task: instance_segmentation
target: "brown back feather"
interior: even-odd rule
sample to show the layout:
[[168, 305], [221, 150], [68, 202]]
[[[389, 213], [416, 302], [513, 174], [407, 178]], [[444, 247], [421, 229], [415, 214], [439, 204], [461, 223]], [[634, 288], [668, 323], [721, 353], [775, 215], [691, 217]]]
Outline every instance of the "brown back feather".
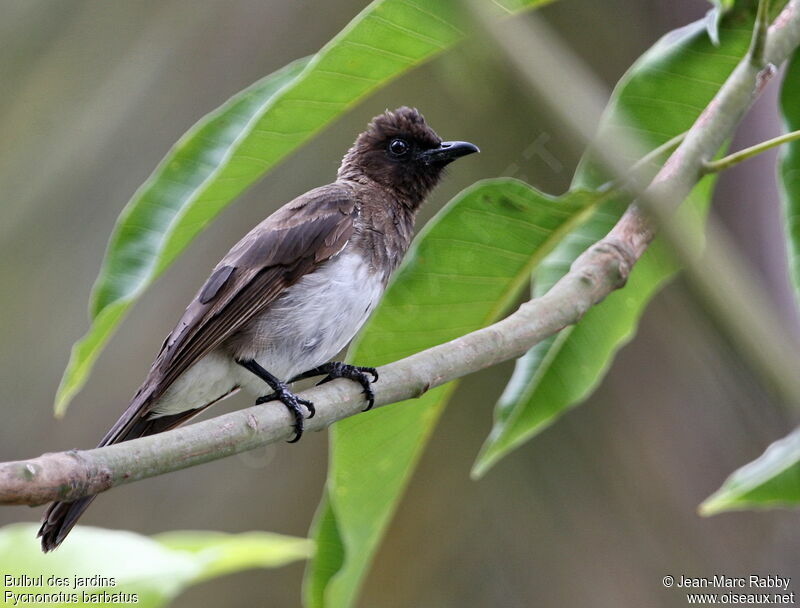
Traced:
[[184, 371], [236, 332], [251, 319], [272, 303], [288, 287], [341, 250], [353, 234], [356, 209], [355, 196], [348, 187], [335, 183], [308, 192], [279, 209], [251, 231], [222, 259], [186, 310], [178, 324], [165, 341], [147, 377], [124, 414], [100, 442], [101, 446], [126, 439], [138, 420], [147, 414], [154, 403]]

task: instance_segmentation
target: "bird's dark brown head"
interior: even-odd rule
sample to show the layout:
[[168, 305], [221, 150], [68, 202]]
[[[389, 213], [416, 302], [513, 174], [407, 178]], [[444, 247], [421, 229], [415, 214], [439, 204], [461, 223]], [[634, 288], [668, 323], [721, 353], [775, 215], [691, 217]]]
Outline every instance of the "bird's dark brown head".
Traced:
[[373, 118], [365, 132], [361, 133], [345, 156], [338, 174], [339, 178], [361, 181], [370, 180], [397, 193], [403, 202], [414, 208], [418, 207], [439, 180], [446, 165], [460, 157], [479, 151], [472, 143], [457, 141], [445, 142], [427, 125], [423, 116], [415, 108], [401, 107], [393, 111], [387, 111]]

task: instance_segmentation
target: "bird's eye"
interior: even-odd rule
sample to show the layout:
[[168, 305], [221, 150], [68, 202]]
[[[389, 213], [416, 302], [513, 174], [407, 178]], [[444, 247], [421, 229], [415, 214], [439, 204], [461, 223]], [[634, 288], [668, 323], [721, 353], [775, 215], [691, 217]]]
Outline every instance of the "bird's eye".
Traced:
[[395, 157], [401, 157], [407, 153], [409, 149], [409, 144], [405, 140], [398, 138], [394, 138], [389, 144], [388, 149], [391, 155]]

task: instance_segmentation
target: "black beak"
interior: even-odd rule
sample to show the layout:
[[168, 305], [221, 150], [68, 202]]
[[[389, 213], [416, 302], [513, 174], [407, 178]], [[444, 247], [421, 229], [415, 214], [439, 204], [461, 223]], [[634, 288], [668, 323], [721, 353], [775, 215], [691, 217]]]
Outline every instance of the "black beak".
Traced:
[[418, 159], [427, 164], [445, 165], [461, 157], [474, 153], [480, 152], [479, 148], [472, 143], [461, 141], [447, 141], [441, 143], [438, 148], [429, 149], [422, 152], [418, 155]]

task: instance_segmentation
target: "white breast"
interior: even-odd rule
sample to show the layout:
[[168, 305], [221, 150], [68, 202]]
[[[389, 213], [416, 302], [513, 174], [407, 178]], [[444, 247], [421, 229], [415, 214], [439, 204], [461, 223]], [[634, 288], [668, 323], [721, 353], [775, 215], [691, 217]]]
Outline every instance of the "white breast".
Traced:
[[[385, 288], [381, 277], [370, 272], [368, 266], [360, 255], [345, 250], [291, 287], [264, 313], [248, 326], [238, 344], [236, 358], [253, 358], [268, 371], [282, 380], [287, 380], [300, 373], [326, 362], [344, 348], [360, 329], [378, 302]], [[269, 392], [261, 380], [243, 368], [237, 371], [240, 385], [258, 395]]]
[[358, 254], [342, 252], [291, 287], [264, 313], [255, 319], [238, 335], [232, 345], [213, 351], [194, 364], [175, 381], [153, 407], [153, 416], [171, 414], [202, 406], [227, 394], [237, 385], [259, 396], [272, 392], [265, 382], [236, 363], [234, 359], [253, 359], [275, 376], [284, 381], [328, 361], [346, 346], [362, 326], [382, 296], [384, 285], [381, 277], [369, 272], [369, 267]]

